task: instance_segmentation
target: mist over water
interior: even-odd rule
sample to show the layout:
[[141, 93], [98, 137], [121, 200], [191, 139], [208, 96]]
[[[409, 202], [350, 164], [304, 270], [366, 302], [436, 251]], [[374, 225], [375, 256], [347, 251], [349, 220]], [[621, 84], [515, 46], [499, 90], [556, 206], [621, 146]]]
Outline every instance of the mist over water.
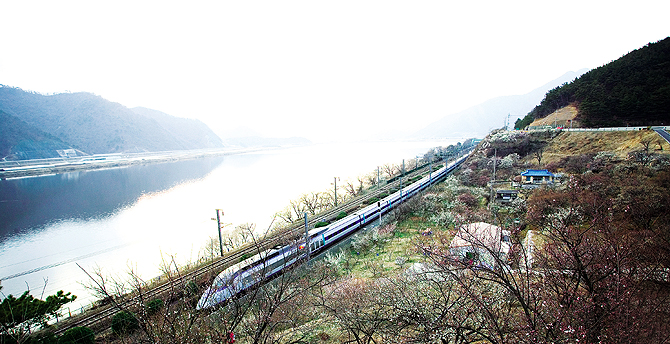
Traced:
[[217, 208], [224, 210], [223, 223], [230, 224], [227, 229], [243, 223], [255, 223], [258, 229], [264, 229], [271, 225], [274, 214], [305, 192], [324, 191], [332, 188], [333, 177], [340, 177], [341, 181], [374, 171], [377, 166], [413, 158], [436, 146], [446, 146], [458, 140], [436, 142], [383, 142], [340, 144], [326, 144], [283, 149], [275, 149], [230, 156], [137, 166], [116, 169], [77, 172], [39, 177], [0, 181], [0, 276], [3, 294], [19, 295], [29, 288], [34, 296], [51, 295], [60, 289], [78, 295], [77, 305], [86, 305], [94, 299], [81, 284], [89, 281], [77, 264], [89, 271], [99, 268], [108, 274], [122, 277], [130, 267], [147, 280], [158, 275], [162, 259], [174, 259], [179, 263], [196, 260], [210, 237], [217, 237], [216, 222], [211, 220]]

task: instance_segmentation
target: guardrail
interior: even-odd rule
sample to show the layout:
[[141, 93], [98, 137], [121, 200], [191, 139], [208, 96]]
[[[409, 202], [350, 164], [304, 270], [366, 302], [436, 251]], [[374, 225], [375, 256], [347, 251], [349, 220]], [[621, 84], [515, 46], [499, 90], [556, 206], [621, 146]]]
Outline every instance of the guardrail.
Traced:
[[525, 131], [533, 131], [556, 130], [572, 132], [599, 132], [622, 131], [630, 131], [649, 130], [658, 129], [669, 130], [670, 126], [638, 126], [634, 127], [614, 127], [592, 128], [569, 128], [535, 129], [530, 129]]

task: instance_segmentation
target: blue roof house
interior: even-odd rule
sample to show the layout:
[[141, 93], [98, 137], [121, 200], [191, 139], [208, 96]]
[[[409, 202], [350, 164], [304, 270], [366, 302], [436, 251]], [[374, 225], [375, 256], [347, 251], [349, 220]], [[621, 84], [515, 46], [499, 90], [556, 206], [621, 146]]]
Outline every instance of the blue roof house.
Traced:
[[554, 181], [555, 175], [547, 170], [546, 169], [540, 170], [529, 169], [522, 173], [521, 174], [523, 184], [552, 184]]

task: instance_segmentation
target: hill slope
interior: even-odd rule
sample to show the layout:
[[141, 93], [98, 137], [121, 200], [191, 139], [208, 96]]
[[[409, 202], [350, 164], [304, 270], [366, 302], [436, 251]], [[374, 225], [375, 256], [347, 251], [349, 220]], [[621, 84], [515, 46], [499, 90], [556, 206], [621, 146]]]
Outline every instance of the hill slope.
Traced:
[[77, 93], [59, 94], [47, 96], [28, 92], [13, 87], [0, 87], [0, 110], [19, 119], [27, 124], [55, 137], [75, 148], [90, 154], [125, 152], [159, 151], [223, 147], [222, 141], [207, 127], [197, 120], [180, 119], [164, 114], [160, 115], [148, 110], [143, 112], [148, 115], [141, 115], [120, 104], [108, 101], [98, 96], [88, 93]]
[[23, 159], [31, 159], [50, 158], [57, 154], [57, 150], [64, 150], [72, 148], [69, 145], [54, 137], [28, 124], [16, 117], [0, 111], [0, 159], [14, 160]]
[[649, 44], [601, 67], [589, 71], [573, 82], [558, 87], [548, 92], [542, 102], [529, 113], [528, 123], [535, 119], [544, 117], [556, 110], [572, 103], [576, 103], [579, 110], [579, 119], [584, 126], [662, 125], [670, 122], [670, 37], [661, 41]]
[[214, 133], [207, 125], [200, 121], [195, 119], [178, 118], [159, 111], [141, 107], [136, 107], [131, 109], [135, 113], [154, 120], [165, 130], [169, 133], [183, 146], [193, 146], [206, 148], [215, 147], [221, 147], [223, 144], [221, 138]]

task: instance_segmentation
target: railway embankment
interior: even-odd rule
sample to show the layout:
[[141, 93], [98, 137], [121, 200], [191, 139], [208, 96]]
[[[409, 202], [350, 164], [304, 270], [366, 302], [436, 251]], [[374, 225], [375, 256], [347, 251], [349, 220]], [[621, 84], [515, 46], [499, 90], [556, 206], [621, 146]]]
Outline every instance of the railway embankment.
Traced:
[[[261, 248], [268, 248], [280, 243], [294, 240], [304, 234], [304, 224], [299, 222], [260, 240], [245, 244], [231, 251], [221, 258], [213, 260], [202, 265], [189, 268], [180, 272], [178, 277], [172, 276], [163, 276], [144, 286], [141, 299], [145, 300], [158, 298], [178, 302], [175, 298], [187, 298], [183, 291], [174, 296], [173, 291], [175, 285], [183, 286], [193, 284], [190, 288], [197, 290], [209, 283], [218, 272], [248, 256], [252, 255]], [[413, 168], [408, 168], [405, 174], [386, 182], [372, 186], [340, 205], [312, 215], [308, 221], [309, 228], [313, 228], [318, 221], [334, 221], [339, 214], [346, 213], [353, 213], [364, 205], [369, 204], [383, 196], [396, 191], [403, 185], [407, 186], [411, 183], [421, 178], [429, 175], [439, 169], [441, 160], [437, 160], [434, 164], [426, 163], [418, 164]], [[120, 296], [108, 295], [102, 305], [89, 312], [60, 323], [57, 332], [62, 333], [71, 327], [86, 326], [102, 331], [109, 327], [110, 317], [121, 308], [118, 304], [124, 304], [124, 307], [142, 308], [142, 302], [138, 302], [138, 295], [131, 294]], [[435, 183], [439, 179], [435, 175]], [[463, 154], [468, 150], [462, 149]]]
[[[483, 341], [493, 327], [488, 321], [510, 321], [523, 327], [524, 310], [498, 301], [519, 303], [529, 296], [538, 298], [530, 312], [538, 317], [559, 318], [553, 311], [560, 308], [557, 299], [545, 289], [528, 294], [532, 289], [508, 290], [511, 285], [536, 285], [540, 268], [544, 277], [556, 270], [556, 286], [582, 282], [583, 278], [567, 279], [564, 270], [546, 269], [548, 249], [566, 247], [551, 230], [559, 227], [545, 221], [568, 219], [570, 209], [588, 210], [588, 206], [610, 206], [615, 210], [599, 230], [610, 230], [614, 223], [620, 231], [608, 237], [635, 238], [621, 234], [630, 227], [643, 222], [660, 231], [668, 213], [667, 202], [648, 202], [639, 197], [667, 198], [668, 190], [663, 178], [669, 174], [670, 148], [652, 132], [508, 132], [496, 131], [480, 144], [456, 174], [408, 202], [392, 216], [386, 217], [383, 225], [352, 238], [349, 246], [328, 254], [322, 260], [330, 270], [327, 285], [314, 284], [310, 290], [301, 289], [304, 284], [298, 284], [289, 290], [305, 292], [290, 302], [274, 287], [261, 297], [266, 308], [250, 306], [248, 315], [278, 328], [270, 311], [283, 313], [280, 332], [265, 331], [261, 335], [289, 337], [297, 333], [325, 343], [336, 343], [350, 338], [362, 323], [371, 325], [377, 315], [406, 320], [366, 328], [365, 336], [379, 340], [402, 337], [419, 340], [424, 324], [415, 322], [442, 309], [452, 318], [462, 318], [481, 329], [481, 333], [468, 333], [468, 340]], [[450, 244], [465, 223], [489, 223], [510, 232], [512, 248], [504, 257], [493, 257], [494, 265], [483, 264], [475, 255], [471, 260], [453, 260], [449, 258]], [[210, 316], [220, 317], [218, 325], [199, 323], [197, 328], [182, 329], [193, 335], [210, 337], [221, 331], [233, 330], [241, 339], [248, 336], [244, 329], [259, 325], [242, 319], [227, 318], [240, 303], [225, 306], [225, 311]], [[563, 181], [534, 188], [524, 188], [515, 179], [526, 169], [543, 169], [564, 175]], [[492, 195], [504, 184], [505, 188], [518, 187], [518, 198], [508, 203], [497, 202]], [[648, 283], [619, 285], [613, 276], [605, 277], [617, 288], [623, 287], [637, 295], [646, 295]], [[599, 245], [581, 247], [592, 251], [608, 247], [602, 236], [590, 236], [585, 242]], [[600, 226], [602, 219], [588, 217], [598, 212], [584, 212], [574, 219]], [[620, 248], [628, 250], [639, 244], [663, 245], [646, 237], [644, 242], [618, 242]], [[580, 307], [601, 306], [581, 304], [586, 300], [598, 300], [580, 292], [572, 302]], [[442, 334], [457, 330], [456, 325], [444, 321], [437, 327]], [[670, 309], [661, 299], [648, 298], [638, 301], [650, 302], [663, 309]], [[299, 315], [294, 311], [308, 305], [312, 307], [308, 313], [302, 312], [295, 322], [286, 320]], [[658, 326], [666, 326], [664, 321], [642, 314], [643, 318]], [[605, 330], [620, 327], [612, 317], [604, 322]], [[600, 271], [595, 264], [580, 273], [591, 274]], [[623, 261], [617, 264], [639, 264], [647, 259]], [[654, 205], [646, 208], [620, 208], [636, 204]], [[509, 328], [510, 332], [497, 335], [512, 336], [522, 329]], [[593, 190], [603, 190], [602, 199], [595, 200]], [[572, 338], [570, 332], [562, 332], [559, 340]], [[564, 326], [579, 326], [567, 317]], [[304, 232], [303, 226], [296, 226], [294, 236]], [[123, 339], [111, 335], [104, 338], [111, 341]], [[183, 308], [189, 318], [199, 316]], [[490, 293], [503, 293], [508, 298], [499, 298]], [[188, 279], [176, 284], [186, 288]], [[607, 251], [593, 252], [604, 258]], [[141, 321], [168, 321], [147, 318]], [[318, 215], [312, 220], [323, 220], [324, 216]], [[396, 300], [396, 295], [403, 295], [403, 301]], [[497, 316], [487, 318], [479, 312]], [[347, 318], [341, 314], [357, 314]], [[425, 317], [409, 317], [422, 313]], [[629, 283], [638, 277], [630, 276]]]

